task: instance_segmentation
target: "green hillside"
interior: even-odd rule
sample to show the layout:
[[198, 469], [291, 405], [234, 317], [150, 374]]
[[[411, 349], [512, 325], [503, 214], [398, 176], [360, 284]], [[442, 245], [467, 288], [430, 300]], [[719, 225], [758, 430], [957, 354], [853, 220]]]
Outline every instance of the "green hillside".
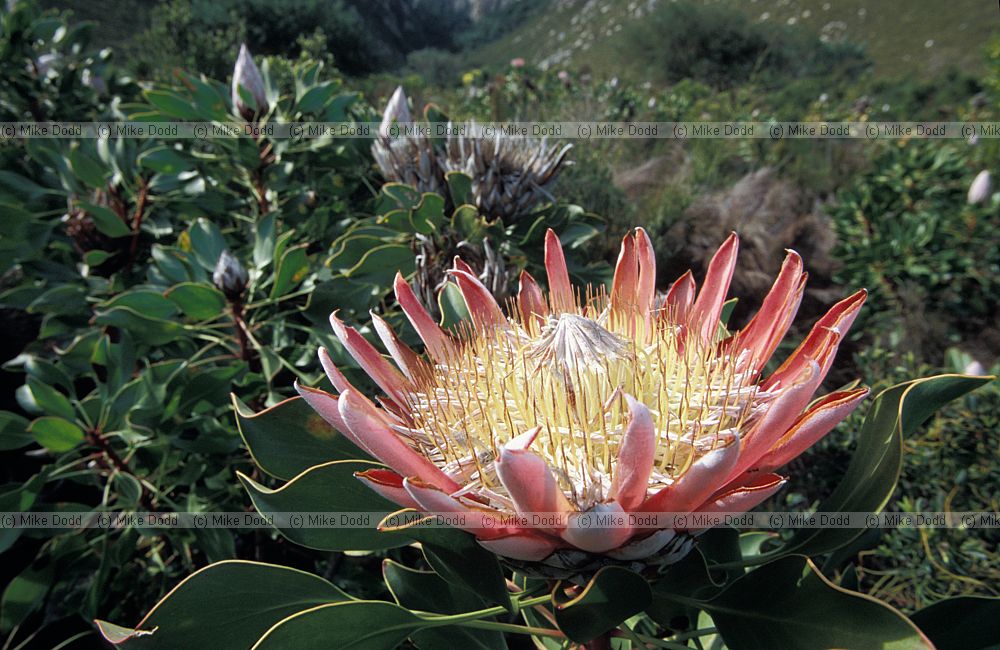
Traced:
[[[875, 73], [885, 78], [908, 73], [920, 75], [934, 74], [953, 65], [966, 70], [981, 69], [985, 43], [1000, 27], [1000, 12], [996, 3], [979, 0], [953, 0], [947, 3], [929, 0], [699, 0], [704, 4], [718, 4], [742, 12], [753, 21], [778, 25], [798, 25], [813, 31], [825, 40], [846, 39], [864, 46], [875, 64]], [[604, 74], [649, 76], [643, 65], [645, 57], [628, 39], [628, 27], [668, 0], [555, 0], [545, 13], [496, 41], [486, 45], [474, 54], [473, 61], [480, 64], [499, 64], [519, 55], [534, 64], [592, 70]]]

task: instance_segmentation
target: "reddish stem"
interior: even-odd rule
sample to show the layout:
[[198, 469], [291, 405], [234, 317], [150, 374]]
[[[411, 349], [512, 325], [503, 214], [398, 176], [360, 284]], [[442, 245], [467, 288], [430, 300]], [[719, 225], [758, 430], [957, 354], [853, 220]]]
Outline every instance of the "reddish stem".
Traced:
[[251, 174], [251, 178], [257, 198], [259, 208], [261, 215], [266, 214], [270, 209], [266, 194], [267, 189], [264, 180], [266, 170], [274, 160], [272, 153], [272, 147], [270, 143], [266, 143], [261, 139], [258, 140], [259, 152], [259, 165]]
[[129, 250], [128, 260], [126, 268], [131, 268], [134, 263], [137, 253], [140, 234], [140, 229], [146, 208], [149, 190], [148, 183], [144, 177], [140, 182], [139, 193], [137, 198], [135, 210], [133, 214], [131, 226], [132, 234]]
[[146, 511], [153, 512], [155, 508], [150, 494], [142, 480], [135, 474], [129, 466], [114, 449], [103, 435], [97, 430], [87, 431], [87, 438], [89, 442], [100, 450], [101, 454], [98, 458], [100, 464], [110, 471], [116, 471], [133, 476], [140, 486], [140, 503]]

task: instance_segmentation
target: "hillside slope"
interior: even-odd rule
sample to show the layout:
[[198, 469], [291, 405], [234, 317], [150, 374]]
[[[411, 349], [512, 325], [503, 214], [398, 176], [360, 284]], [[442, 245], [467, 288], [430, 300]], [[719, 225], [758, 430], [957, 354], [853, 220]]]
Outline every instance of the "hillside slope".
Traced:
[[[822, 39], [846, 39], [864, 46], [875, 64], [875, 73], [883, 78], [910, 73], [922, 76], [937, 73], [953, 65], [966, 70], [978, 70], [982, 64], [984, 47], [992, 34], [1000, 33], [1000, 12], [996, 3], [982, 0], [954, 0], [944, 3], [939, 0], [694, 0], [703, 4], [717, 4], [741, 12], [755, 22], [800, 26], [813, 32]], [[636, 50], [627, 39], [628, 26], [644, 17], [659, 4], [677, 0], [553, 0], [544, 14], [474, 53], [471, 61], [481, 64], [501, 64], [513, 57], [523, 57], [533, 64], [580, 69], [586, 67], [600, 74], [638, 75], [643, 79], [643, 53]]]

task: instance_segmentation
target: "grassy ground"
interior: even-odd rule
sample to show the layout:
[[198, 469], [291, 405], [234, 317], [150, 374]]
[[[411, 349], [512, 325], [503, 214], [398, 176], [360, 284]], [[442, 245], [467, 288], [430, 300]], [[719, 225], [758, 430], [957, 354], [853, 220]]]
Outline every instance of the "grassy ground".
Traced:
[[[743, 12], [753, 21], [804, 26], [825, 38], [836, 39], [844, 38], [863, 45], [874, 61], [876, 74], [885, 78], [909, 73], [920, 76], [936, 73], [952, 65], [969, 71], [982, 68], [983, 48], [990, 35], [1000, 29], [1000, 11], [995, 3], [978, 0], [952, 0], [944, 4], [938, 0], [699, 0], [705, 4], [721, 4]], [[669, 0], [554, 0], [548, 12], [475, 53], [471, 60], [481, 64], [499, 64], [519, 55], [533, 62], [578, 69], [589, 68], [598, 74], [617, 74], [643, 80], [645, 53], [636, 51], [627, 38], [628, 25], [648, 14], [650, 7]]]

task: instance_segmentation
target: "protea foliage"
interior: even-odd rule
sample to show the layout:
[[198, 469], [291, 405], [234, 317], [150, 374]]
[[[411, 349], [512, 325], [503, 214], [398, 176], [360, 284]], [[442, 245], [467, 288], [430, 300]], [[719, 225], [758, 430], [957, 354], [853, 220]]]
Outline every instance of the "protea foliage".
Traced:
[[[584, 513], [743, 512], [780, 489], [786, 478], [774, 472], [821, 438], [856, 407], [867, 394], [867, 387], [838, 391], [813, 401], [813, 396], [831, 366], [838, 346], [867, 296], [863, 289], [834, 305], [779, 368], [766, 376], [762, 370], [791, 325], [807, 279], [800, 256], [790, 251], [758, 314], [740, 332], [728, 333], [719, 323], [737, 257], [738, 238], [732, 234], [713, 257], [699, 292], [689, 271], [658, 298], [654, 252], [643, 229], [625, 236], [610, 293], [603, 287], [573, 288], [557, 237], [549, 230], [546, 241], [547, 295], [528, 273], [521, 275], [519, 295], [503, 308], [459, 259], [451, 272], [467, 303], [472, 322], [450, 334], [431, 319], [401, 275], [394, 282], [397, 301], [426, 345], [426, 358], [417, 355], [376, 315], [373, 325], [394, 362], [390, 363], [354, 329], [331, 316], [334, 333], [384, 394], [372, 400], [350, 384], [322, 349], [319, 357], [339, 395], [299, 386], [300, 394], [330, 423], [389, 468], [365, 471], [357, 477], [399, 505], [429, 512], [472, 513], [495, 520], [495, 527], [469, 529], [483, 546], [523, 568], [555, 576], [613, 563], [666, 564], [690, 550], [696, 531], [628, 527], [585, 528], [576, 524]], [[508, 516], [520, 513], [555, 513], [544, 526], [513, 526]]]

